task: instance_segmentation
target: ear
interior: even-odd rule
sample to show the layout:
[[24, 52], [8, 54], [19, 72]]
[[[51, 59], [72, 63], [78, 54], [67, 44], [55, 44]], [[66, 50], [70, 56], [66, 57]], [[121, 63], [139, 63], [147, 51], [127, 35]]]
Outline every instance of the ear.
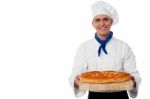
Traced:
[[94, 21], [92, 19], [92, 23], [91, 21], [93, 27], [95, 28]]
[[113, 19], [111, 19], [111, 24], [113, 24]]

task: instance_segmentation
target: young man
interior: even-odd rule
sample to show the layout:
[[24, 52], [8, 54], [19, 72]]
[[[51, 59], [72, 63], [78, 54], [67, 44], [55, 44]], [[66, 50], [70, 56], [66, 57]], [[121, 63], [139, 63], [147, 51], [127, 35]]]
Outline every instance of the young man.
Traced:
[[[93, 17], [92, 24], [96, 31], [95, 36], [95, 38], [89, 40], [81, 44], [78, 49], [75, 57], [74, 64], [71, 76], [70, 77], [70, 82], [74, 90], [76, 96], [81, 96], [85, 94], [85, 91], [83, 91], [79, 90], [79, 75], [87, 71], [99, 70], [100, 71], [109, 70], [122, 71], [130, 73], [132, 75], [132, 79], [134, 84], [134, 86], [133, 90], [128, 91], [129, 95], [133, 98], [137, 96], [139, 84], [140, 84], [141, 80], [138, 70], [136, 68], [136, 62], [135, 57], [129, 45], [122, 41], [114, 37], [113, 38], [113, 33], [110, 29], [112, 25], [117, 24], [119, 19], [116, 10], [109, 4], [105, 2], [101, 1], [96, 1], [92, 6]], [[129, 99], [128, 95], [126, 91], [99, 91], [95, 92], [93, 91], [89, 91], [88, 99], [109, 99], [107, 98]]]

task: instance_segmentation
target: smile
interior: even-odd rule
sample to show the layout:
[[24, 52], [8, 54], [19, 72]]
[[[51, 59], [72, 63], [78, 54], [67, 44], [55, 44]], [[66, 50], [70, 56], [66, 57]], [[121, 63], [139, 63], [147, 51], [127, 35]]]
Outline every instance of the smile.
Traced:
[[108, 28], [104, 27], [99, 27], [98, 29], [102, 30], [106, 30]]

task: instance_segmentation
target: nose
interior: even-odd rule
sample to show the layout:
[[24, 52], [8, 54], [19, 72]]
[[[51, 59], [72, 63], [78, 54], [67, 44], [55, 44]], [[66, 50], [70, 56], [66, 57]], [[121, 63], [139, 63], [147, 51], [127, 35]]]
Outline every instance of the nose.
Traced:
[[100, 25], [104, 26], [102, 25], [104, 25], [104, 21], [102, 19], [100, 22]]

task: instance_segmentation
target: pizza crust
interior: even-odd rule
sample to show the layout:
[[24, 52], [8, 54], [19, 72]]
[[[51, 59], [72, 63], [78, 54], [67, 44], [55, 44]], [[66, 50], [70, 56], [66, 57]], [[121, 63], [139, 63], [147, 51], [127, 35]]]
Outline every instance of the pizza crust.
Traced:
[[131, 75], [129, 73], [118, 71], [91, 71], [81, 74], [79, 78], [81, 82], [92, 83], [113, 83], [122, 82], [126, 81], [131, 80]]

